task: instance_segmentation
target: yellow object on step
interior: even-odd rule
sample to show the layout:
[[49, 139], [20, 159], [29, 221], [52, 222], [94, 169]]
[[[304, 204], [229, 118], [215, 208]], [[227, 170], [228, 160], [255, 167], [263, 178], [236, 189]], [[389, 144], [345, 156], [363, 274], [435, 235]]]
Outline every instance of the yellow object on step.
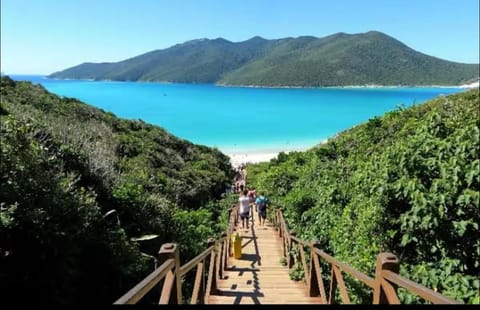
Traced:
[[232, 235], [233, 251], [233, 255], [235, 259], [237, 259], [241, 258], [242, 254], [241, 252], [242, 250], [242, 240], [241, 236], [237, 233], [234, 235]]

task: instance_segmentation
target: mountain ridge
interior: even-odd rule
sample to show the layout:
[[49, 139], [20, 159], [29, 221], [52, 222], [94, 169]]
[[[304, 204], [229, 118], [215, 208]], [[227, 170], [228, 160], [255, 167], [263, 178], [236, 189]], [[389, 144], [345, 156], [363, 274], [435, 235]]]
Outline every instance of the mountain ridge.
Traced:
[[195, 39], [166, 48], [152, 51], [117, 62], [85, 63], [50, 74], [51, 78], [89, 79], [100, 80], [172, 82], [187, 83], [213, 83], [223, 85], [285, 86], [310, 87], [365, 85], [461, 85], [478, 79], [479, 65], [454, 62], [445, 60], [416, 51], [398, 40], [379, 31], [370, 31], [365, 33], [349, 34], [341, 32], [319, 38], [312, 36], [289, 37], [271, 40], [256, 36], [244, 41], [233, 42], [223, 38], [207, 39]]

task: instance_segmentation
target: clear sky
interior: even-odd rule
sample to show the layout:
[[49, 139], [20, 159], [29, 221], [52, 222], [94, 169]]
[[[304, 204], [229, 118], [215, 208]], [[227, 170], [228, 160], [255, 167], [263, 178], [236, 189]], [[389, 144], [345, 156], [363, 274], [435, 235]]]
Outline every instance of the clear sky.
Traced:
[[153, 50], [166, 48], [178, 43], [197, 38], [214, 38], [221, 37], [236, 42], [246, 40], [256, 35], [269, 39], [307, 35], [321, 37], [339, 32], [356, 33], [378, 30], [396, 38], [412, 48], [426, 54], [453, 61], [469, 63], [479, 63], [479, 0], [1, 0], [1, 71], [7, 74], [47, 74], [85, 62], [109, 62], [123, 60]]

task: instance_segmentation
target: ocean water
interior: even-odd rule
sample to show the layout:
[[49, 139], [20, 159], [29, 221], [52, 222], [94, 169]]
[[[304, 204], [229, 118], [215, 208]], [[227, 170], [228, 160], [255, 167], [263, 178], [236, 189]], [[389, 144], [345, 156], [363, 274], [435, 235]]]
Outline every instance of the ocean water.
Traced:
[[337, 133], [402, 106], [406, 107], [424, 102], [439, 95], [445, 95], [462, 91], [460, 88], [307, 88], [256, 88], [228, 87], [200, 84], [185, 84], [97, 81], [61, 80], [48, 79], [42, 76], [29, 76], [11, 75], [14, 80], [26, 80], [42, 85], [49, 91], [59, 95], [77, 98], [84, 102], [110, 112], [121, 118], [138, 119], [160, 126], [179, 137], [196, 143], [218, 148], [227, 153], [238, 153], [255, 150], [261, 152], [309, 148], [333, 136]]

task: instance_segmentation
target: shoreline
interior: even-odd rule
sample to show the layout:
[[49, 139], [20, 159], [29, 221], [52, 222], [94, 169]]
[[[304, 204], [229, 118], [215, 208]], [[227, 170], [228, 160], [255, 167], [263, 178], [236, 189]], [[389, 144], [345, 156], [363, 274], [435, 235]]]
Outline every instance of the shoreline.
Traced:
[[62, 78], [48, 77], [48, 75], [10, 74], [3, 74], [7, 76], [11, 75], [16, 76], [38, 76], [44, 79], [73, 81], [77, 80], [79, 81], [102, 82], [123, 82], [146, 83], [173, 84], [200, 84], [211, 85], [219, 87], [231, 87], [248, 88], [281, 89], [373, 89], [380, 88], [391, 89], [414, 88], [448, 88], [469, 89], [480, 88], [480, 80], [468, 84], [456, 85], [379, 85], [375, 84], [353, 85], [322, 86], [299, 86], [275, 85], [277, 86], [269, 85], [242, 85], [215, 83], [176, 83], [168, 81], [143, 81], [139, 80], [135, 81], [126, 81], [106, 79], [99, 80], [97, 79], [84, 79]]
[[469, 84], [455, 85], [380, 85], [374, 84], [356, 85], [322, 86], [285, 86], [277, 85], [279, 86], [257, 85], [246, 85], [238, 84], [240, 85], [228, 84], [212, 84], [219, 87], [228, 87], [251, 88], [280, 89], [366, 89], [385, 88], [389, 89], [416, 88], [451, 88], [468, 89], [479, 88], [480, 84], [480, 80]]
[[230, 158], [230, 161], [233, 167], [237, 168], [243, 164], [253, 163], [268, 162], [273, 159], [277, 158], [278, 154], [282, 152], [286, 154], [293, 152], [301, 152], [306, 151], [318, 145], [326, 143], [328, 139], [324, 140], [309, 146], [301, 145], [294, 147], [284, 147], [280, 146], [276, 147], [273, 146], [269, 148], [256, 148], [246, 149], [237, 148], [239, 149], [231, 148], [225, 149], [219, 148], [219, 150]]

